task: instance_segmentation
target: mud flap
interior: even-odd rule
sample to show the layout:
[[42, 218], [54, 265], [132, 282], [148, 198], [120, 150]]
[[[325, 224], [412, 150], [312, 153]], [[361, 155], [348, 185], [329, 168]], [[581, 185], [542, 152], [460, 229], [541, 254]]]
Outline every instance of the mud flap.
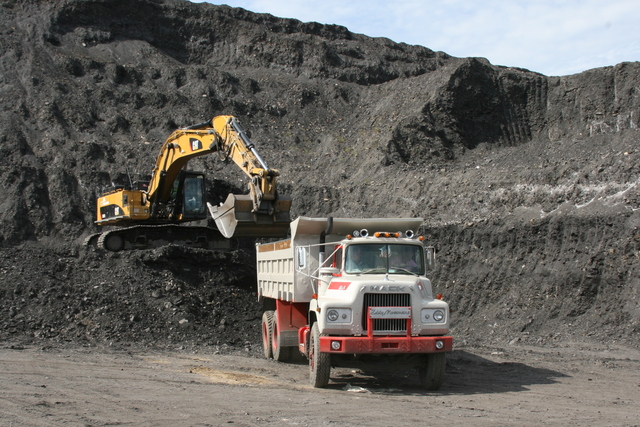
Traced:
[[207, 203], [210, 212], [219, 230], [225, 238], [238, 237], [286, 237], [289, 233], [291, 200], [289, 197], [281, 197], [274, 202], [262, 202], [276, 205], [270, 209], [261, 209], [257, 212], [253, 212], [253, 202], [250, 195], [238, 195], [230, 194], [224, 203], [219, 206], [215, 206]]

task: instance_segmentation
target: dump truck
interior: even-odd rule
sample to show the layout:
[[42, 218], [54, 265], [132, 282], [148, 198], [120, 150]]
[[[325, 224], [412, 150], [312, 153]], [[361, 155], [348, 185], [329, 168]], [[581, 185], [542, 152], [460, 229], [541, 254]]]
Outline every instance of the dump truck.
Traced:
[[322, 388], [329, 384], [331, 367], [374, 367], [415, 366], [422, 386], [428, 390], [437, 390], [443, 382], [447, 352], [452, 350], [453, 339], [449, 334], [450, 313], [448, 304], [438, 295], [434, 295], [432, 285], [426, 274], [435, 264], [435, 250], [416, 233], [424, 221], [420, 218], [362, 219], [300, 217], [290, 223], [290, 239], [256, 245], [257, 269], [257, 294], [262, 303], [262, 334], [264, 357], [288, 361], [296, 349], [309, 360], [309, 374], [311, 385]]

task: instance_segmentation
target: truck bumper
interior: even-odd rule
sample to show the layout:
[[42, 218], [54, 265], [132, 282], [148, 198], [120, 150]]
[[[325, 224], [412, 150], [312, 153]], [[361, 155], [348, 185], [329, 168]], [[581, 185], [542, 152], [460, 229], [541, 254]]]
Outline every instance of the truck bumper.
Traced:
[[452, 351], [453, 338], [450, 336], [426, 337], [400, 336], [399, 337], [389, 336], [380, 337], [376, 336], [371, 337], [367, 336], [357, 337], [323, 336], [320, 339], [320, 351], [324, 353], [345, 354], [418, 353], [431, 353], [448, 352]]

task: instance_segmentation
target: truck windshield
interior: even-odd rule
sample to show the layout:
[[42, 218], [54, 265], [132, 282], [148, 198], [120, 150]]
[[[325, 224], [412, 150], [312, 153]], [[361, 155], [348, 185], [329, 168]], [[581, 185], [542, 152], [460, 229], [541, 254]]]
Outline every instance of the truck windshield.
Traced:
[[345, 261], [345, 272], [349, 274], [385, 273], [402, 274], [410, 274], [423, 275], [425, 271], [424, 264], [424, 251], [421, 246], [415, 245], [393, 244], [352, 244], [347, 247]]

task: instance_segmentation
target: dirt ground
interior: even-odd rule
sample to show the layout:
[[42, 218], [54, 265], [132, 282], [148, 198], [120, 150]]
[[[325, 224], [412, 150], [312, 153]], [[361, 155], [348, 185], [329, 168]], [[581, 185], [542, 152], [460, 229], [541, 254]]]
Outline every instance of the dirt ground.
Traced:
[[373, 376], [347, 369], [334, 369], [328, 389], [315, 389], [307, 384], [307, 366], [305, 360], [288, 364], [237, 354], [228, 355], [171, 350], [157, 351], [123, 347], [118, 349], [87, 347], [68, 348], [4, 346], [0, 351], [0, 424], [6, 426], [28, 426], [183, 425], [206, 426], [227, 425], [250, 426], [277, 425], [317, 426], [458, 425], [565, 425], [600, 425], [633, 426], [639, 424], [640, 390], [640, 352], [629, 348], [568, 342], [560, 347], [552, 348], [513, 345], [506, 348], [458, 347], [449, 355], [445, 381], [438, 393], [420, 390], [418, 379], [408, 371], [380, 372]]

